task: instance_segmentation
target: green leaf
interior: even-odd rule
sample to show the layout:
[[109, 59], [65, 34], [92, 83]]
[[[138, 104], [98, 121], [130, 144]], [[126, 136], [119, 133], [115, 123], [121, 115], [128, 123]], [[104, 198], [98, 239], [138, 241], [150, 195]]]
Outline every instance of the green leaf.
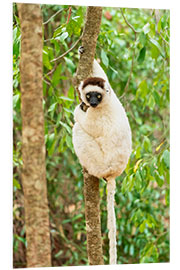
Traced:
[[150, 24], [148, 22], [146, 25], [145, 24], [143, 28], [144, 34], [147, 34], [150, 30]]
[[161, 28], [164, 30], [166, 27], [168, 23], [168, 19], [167, 16], [168, 18], [167, 14], [164, 14], [161, 18]]
[[62, 64], [60, 63], [53, 74], [52, 79], [52, 84], [55, 88], [57, 86], [60, 81], [61, 78], [60, 77], [62, 66]]
[[141, 32], [139, 36], [140, 43], [144, 46], [146, 45], [147, 41], [147, 36], [143, 33], [145, 32]]
[[151, 23], [150, 28], [149, 36], [152, 38], [155, 36], [156, 32], [156, 27], [155, 23]]
[[66, 143], [69, 149], [74, 153], [74, 150], [72, 142], [72, 137], [68, 135], [66, 135]]
[[155, 171], [155, 179], [159, 187], [162, 187], [164, 183], [164, 176], [159, 174], [158, 171]]
[[79, 7], [79, 8], [76, 14], [77, 16], [72, 17], [68, 23], [66, 27], [66, 30], [68, 33], [70, 37], [72, 34], [79, 36], [81, 32], [81, 28], [83, 20], [82, 11], [82, 7]]
[[65, 123], [61, 121], [60, 120], [60, 124], [67, 130], [70, 135], [72, 132], [71, 128]]
[[170, 154], [168, 150], [167, 149], [163, 152], [162, 157], [162, 159], [164, 163], [168, 170], [170, 167]]
[[63, 136], [60, 141], [59, 145], [58, 150], [60, 153], [63, 153], [66, 149], [67, 148], [65, 143], [66, 137], [67, 136]]
[[150, 95], [150, 97], [147, 104], [151, 110], [153, 110], [155, 106], [155, 100], [153, 95]]
[[127, 190], [128, 182], [128, 177], [126, 176], [123, 181], [122, 184], [121, 188], [121, 192], [124, 194]]
[[169, 206], [169, 199], [170, 195], [169, 197], [170, 193], [169, 189], [167, 189], [165, 195], [165, 197], [166, 205]]
[[17, 235], [15, 235], [15, 238], [26, 245], [26, 239]]
[[68, 97], [64, 96], [60, 96], [59, 98], [58, 96], [58, 99], [67, 101], [74, 102], [74, 100]]
[[13, 96], [13, 109], [17, 107], [16, 106], [18, 102], [20, 99], [20, 93], [19, 93]]
[[53, 36], [54, 38], [61, 34], [65, 25], [66, 24], [63, 24], [55, 30], [53, 34]]
[[78, 219], [83, 217], [83, 215], [81, 214], [77, 214], [79, 215], [75, 215], [72, 219], [72, 221], [74, 221]]
[[152, 44], [151, 53], [151, 55], [153, 59], [157, 59], [159, 55], [159, 51], [157, 47]]
[[47, 52], [43, 50], [43, 64], [47, 69], [51, 70], [52, 68], [52, 64], [50, 63], [49, 56]]
[[156, 262], [157, 262], [158, 256], [159, 256], [157, 248], [155, 244], [156, 243], [149, 242], [148, 240], [148, 242], [145, 246], [141, 253], [140, 263]]
[[162, 17], [161, 17], [157, 25], [157, 29], [160, 34], [161, 28], [161, 21]]
[[59, 252], [55, 254], [55, 258], [57, 258], [61, 255], [63, 254], [63, 250], [60, 250]]
[[141, 152], [142, 146], [141, 145], [137, 147], [135, 154], [136, 159], [139, 159], [141, 156]]
[[147, 93], [148, 93], [148, 89], [147, 82], [148, 81], [145, 80], [141, 81], [141, 82], [138, 87], [136, 94], [136, 98], [141, 97], [143, 98], [146, 97]]
[[148, 227], [150, 223], [152, 226], [153, 227], [157, 226], [157, 223], [153, 216], [149, 214], [147, 214], [147, 217]]
[[164, 53], [163, 53], [161, 45], [158, 43], [158, 41], [152, 38], [150, 38], [149, 41], [159, 50], [160, 54], [164, 57]]
[[21, 36], [19, 27], [15, 27], [13, 30], [13, 55], [16, 55], [17, 58], [19, 55], [20, 49], [19, 51], [20, 47], [20, 42]]
[[102, 49], [101, 52], [101, 56], [103, 64], [104, 64], [107, 68], [109, 64], [109, 60], [105, 51]]
[[135, 179], [134, 175], [130, 175], [129, 180], [129, 186], [128, 187], [130, 192], [133, 188], [134, 186], [134, 184]]
[[68, 113], [72, 114], [73, 116], [74, 112], [73, 111], [64, 107], [64, 109], [63, 107], [64, 111], [66, 111]]
[[48, 111], [49, 112], [55, 111], [57, 103], [56, 101], [55, 103], [53, 103], [50, 107]]
[[70, 72], [74, 72], [76, 67], [72, 60], [70, 58], [64, 57], [66, 63], [68, 68], [70, 71]]
[[146, 136], [144, 136], [143, 146], [146, 152], [151, 152], [151, 143], [148, 137]]
[[146, 47], [144, 47], [140, 50], [139, 55], [137, 60], [139, 63], [139, 64], [143, 63], [144, 59], [145, 59], [146, 51]]
[[68, 36], [68, 32], [65, 32], [63, 33], [59, 36], [58, 37], [57, 35], [55, 39], [60, 40], [58, 41], [63, 42]]
[[134, 245], [132, 243], [130, 246], [129, 252], [130, 256], [133, 256], [134, 254]]
[[144, 220], [141, 224], [139, 228], [140, 232], [143, 233], [146, 227], [146, 220]]
[[47, 137], [47, 148], [50, 149], [53, 143], [55, 138], [55, 134], [53, 133], [51, 134]]
[[128, 252], [129, 245], [127, 243], [124, 247], [124, 253], [127, 254]]
[[71, 19], [77, 22], [78, 20], [76, 19], [80, 18], [80, 16], [76, 16]]
[[153, 91], [153, 94], [156, 104], [160, 106], [160, 97], [158, 92], [157, 91]]
[[136, 176], [134, 183], [135, 187], [137, 191], [140, 191], [142, 187], [142, 180], [139, 170], [137, 170], [135, 174], [135, 178]]
[[13, 179], [13, 187], [16, 187], [17, 189], [21, 189], [21, 187], [18, 181], [14, 178]]

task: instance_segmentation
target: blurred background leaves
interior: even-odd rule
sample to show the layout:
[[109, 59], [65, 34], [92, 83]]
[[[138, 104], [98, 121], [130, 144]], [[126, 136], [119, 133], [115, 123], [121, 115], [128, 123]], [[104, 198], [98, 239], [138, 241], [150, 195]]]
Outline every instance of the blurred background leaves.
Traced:
[[[133, 151], [126, 170], [117, 180], [116, 197], [117, 237], [118, 263], [142, 263], [169, 262], [169, 180], [170, 159], [169, 146], [169, 58], [170, 14], [169, 10], [133, 9], [108, 8], [104, 7], [101, 28], [97, 43], [97, 56], [110, 81], [111, 85], [125, 108], [131, 125], [133, 142]], [[45, 121], [46, 163], [52, 251], [53, 266], [87, 265], [85, 219], [84, 215], [83, 184], [81, 167], [74, 152], [72, 142], [73, 111], [78, 102], [77, 95], [74, 90], [72, 81], [78, 61], [77, 47], [58, 60], [52, 61], [62, 55], [77, 42], [82, 33], [86, 7], [61, 5], [42, 5], [44, 37], [43, 62], [44, 67], [43, 92], [44, 96], [43, 103]], [[15, 268], [26, 267], [25, 251], [26, 247], [23, 194], [21, 183], [21, 135], [22, 127], [20, 111], [21, 103], [19, 61], [21, 34], [16, 4], [13, 4], [13, 118], [14, 122], [13, 131], [14, 140], [13, 161], [14, 172], [13, 185], [14, 205], [13, 209], [14, 225], [13, 235], [14, 263]], [[100, 185], [102, 234], [105, 264], [108, 264], [108, 249], [106, 201], [106, 183], [102, 180]]]

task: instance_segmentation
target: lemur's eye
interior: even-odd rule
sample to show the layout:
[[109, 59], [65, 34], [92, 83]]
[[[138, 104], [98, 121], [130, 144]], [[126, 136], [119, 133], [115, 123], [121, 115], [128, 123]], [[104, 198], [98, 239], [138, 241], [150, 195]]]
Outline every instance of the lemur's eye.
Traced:
[[90, 97], [89, 93], [88, 95], [87, 93], [86, 98], [89, 99]]
[[101, 99], [101, 95], [100, 94], [96, 97], [99, 99]]

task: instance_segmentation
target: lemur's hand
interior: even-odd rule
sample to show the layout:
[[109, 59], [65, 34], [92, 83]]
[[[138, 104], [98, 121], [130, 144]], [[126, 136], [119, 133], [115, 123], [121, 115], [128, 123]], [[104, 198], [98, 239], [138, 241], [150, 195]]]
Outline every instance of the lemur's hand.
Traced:
[[78, 52], [80, 55], [84, 53], [85, 50], [83, 46], [81, 46], [78, 48]]
[[80, 105], [81, 110], [85, 112], [86, 112], [89, 107], [90, 106], [87, 106], [83, 101]]

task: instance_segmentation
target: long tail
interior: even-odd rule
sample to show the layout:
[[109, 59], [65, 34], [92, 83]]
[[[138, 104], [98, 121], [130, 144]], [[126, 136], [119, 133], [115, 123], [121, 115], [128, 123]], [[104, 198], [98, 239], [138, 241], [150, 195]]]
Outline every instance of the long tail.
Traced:
[[107, 180], [107, 206], [108, 222], [107, 226], [109, 231], [108, 233], [109, 243], [110, 248], [109, 249], [110, 261], [110, 265], [118, 263], [117, 262], [117, 258], [116, 241], [116, 220], [114, 206], [114, 199], [116, 184], [115, 179], [111, 178]]

